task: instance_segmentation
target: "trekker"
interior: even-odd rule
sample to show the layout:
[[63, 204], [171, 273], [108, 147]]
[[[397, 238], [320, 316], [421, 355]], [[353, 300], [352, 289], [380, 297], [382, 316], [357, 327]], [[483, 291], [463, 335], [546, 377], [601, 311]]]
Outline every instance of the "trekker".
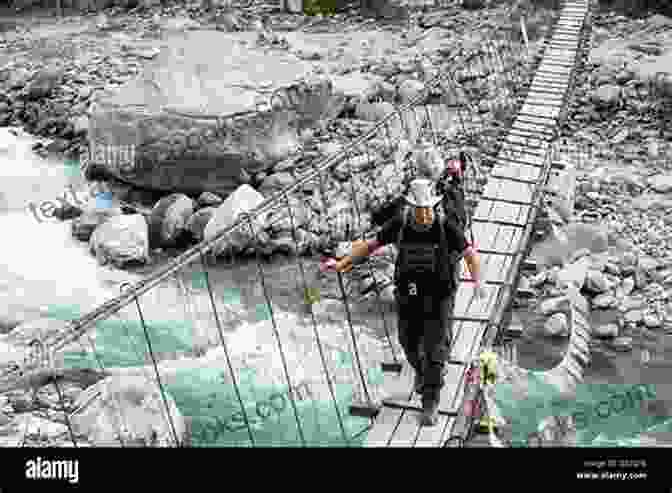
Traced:
[[[417, 168], [417, 178], [424, 178], [437, 182], [437, 191], [443, 198], [442, 204], [447, 214], [453, 215], [463, 229], [466, 225], [465, 196], [463, 186], [463, 178], [467, 166], [468, 154], [461, 150], [458, 159], [447, 160], [444, 170], [439, 169], [428, 159], [420, 159]], [[382, 225], [389, 219], [400, 212], [404, 205], [404, 193], [371, 213], [372, 223], [378, 226]], [[408, 192], [408, 185], [404, 191]]]
[[[430, 426], [436, 424], [441, 389], [444, 385], [443, 372], [446, 362], [449, 358], [452, 339], [452, 325], [451, 321], [457, 284], [456, 266], [463, 255], [475, 284], [476, 294], [480, 299], [486, 295], [480, 281], [480, 265], [477, 253], [468, 243], [461, 228], [437, 207], [442, 198], [432, 193], [432, 181], [425, 179], [415, 179], [410, 184], [405, 207], [385, 223], [375, 239], [354, 241], [351, 245], [350, 254], [326, 265], [339, 272], [349, 272], [353, 267], [353, 263], [359, 263], [376, 250], [391, 243], [396, 243], [399, 252], [396, 263], [395, 278], [399, 339], [409, 363], [415, 371], [414, 390], [422, 396], [423, 413], [421, 423]], [[452, 252], [458, 252], [457, 261], [451, 261]]]

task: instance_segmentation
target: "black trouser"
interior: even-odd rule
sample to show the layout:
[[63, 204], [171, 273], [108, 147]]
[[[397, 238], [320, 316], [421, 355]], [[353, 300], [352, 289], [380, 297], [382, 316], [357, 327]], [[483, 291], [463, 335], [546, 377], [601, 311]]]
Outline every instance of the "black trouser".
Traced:
[[424, 400], [438, 400], [443, 384], [443, 371], [447, 360], [449, 359], [452, 339], [452, 315], [455, 297], [455, 289], [451, 289], [448, 293], [441, 296], [434, 295], [414, 296], [399, 294], [399, 289], [396, 289], [399, 340], [409, 363], [422, 378], [423, 384], [422, 394]]

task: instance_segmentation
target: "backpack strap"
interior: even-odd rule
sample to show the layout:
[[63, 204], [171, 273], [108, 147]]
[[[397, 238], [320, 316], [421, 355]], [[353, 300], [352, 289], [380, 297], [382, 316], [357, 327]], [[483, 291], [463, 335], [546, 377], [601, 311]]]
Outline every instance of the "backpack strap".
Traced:
[[401, 209], [402, 219], [402, 224], [399, 230], [397, 240], [397, 247], [398, 249], [403, 239], [403, 235], [407, 226], [408, 218], [409, 207], [406, 203]]
[[437, 208], [436, 207], [437, 213], [437, 219], [439, 223], [440, 239], [440, 247], [443, 252], [447, 252], [448, 245], [447, 240], [445, 229], [445, 212], [443, 209], [443, 205], [441, 202]]

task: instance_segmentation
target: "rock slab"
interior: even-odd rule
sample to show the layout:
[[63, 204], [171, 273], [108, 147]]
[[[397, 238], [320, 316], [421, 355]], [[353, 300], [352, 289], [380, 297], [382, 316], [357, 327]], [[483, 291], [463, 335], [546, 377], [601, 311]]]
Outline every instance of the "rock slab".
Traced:
[[[339, 96], [335, 95], [330, 80], [312, 75], [310, 64], [292, 57], [284, 51], [267, 52], [255, 47], [256, 32], [231, 34], [214, 31], [189, 31], [167, 40], [156, 60], [148, 61], [142, 76], [124, 85], [117, 92], [103, 91], [93, 101], [89, 126], [89, 144], [109, 151], [91, 153], [92, 164], [101, 166], [114, 177], [135, 185], [152, 189], [196, 194], [207, 191], [226, 196], [240, 184], [241, 169], [255, 173], [273, 165], [299, 150], [299, 131], [340, 113]], [[132, 165], [121, 166], [113, 158], [114, 148], [134, 148]], [[215, 47], [227, 56], [213, 57], [211, 48]]]

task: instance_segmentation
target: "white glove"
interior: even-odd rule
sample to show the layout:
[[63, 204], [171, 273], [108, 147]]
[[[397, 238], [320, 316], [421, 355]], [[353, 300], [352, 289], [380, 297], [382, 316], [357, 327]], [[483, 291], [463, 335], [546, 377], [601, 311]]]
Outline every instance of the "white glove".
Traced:
[[488, 294], [484, 287], [482, 286], [480, 282], [476, 282], [475, 285], [474, 289], [475, 295], [477, 299], [481, 300], [487, 297]]

